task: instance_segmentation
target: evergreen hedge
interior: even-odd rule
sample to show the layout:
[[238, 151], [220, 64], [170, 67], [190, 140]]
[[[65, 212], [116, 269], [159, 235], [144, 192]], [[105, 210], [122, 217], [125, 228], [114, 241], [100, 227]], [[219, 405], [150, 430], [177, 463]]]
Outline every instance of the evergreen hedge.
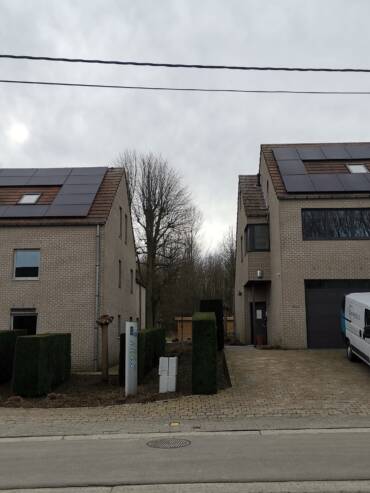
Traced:
[[217, 338], [216, 317], [213, 312], [198, 312], [193, 315], [192, 330], [192, 394], [212, 394], [217, 393]]
[[165, 355], [165, 329], [161, 328], [154, 329], [150, 329], [138, 332], [138, 383], [141, 384], [146, 375], [159, 364], [159, 358]]
[[69, 379], [71, 371], [71, 334], [41, 334], [39, 335], [19, 337], [16, 342], [13, 372], [13, 382], [12, 380], [13, 393], [27, 397], [34, 397], [47, 394], [54, 387]]
[[219, 351], [224, 348], [224, 322], [223, 305], [223, 301], [220, 299], [213, 299], [209, 300], [200, 300], [200, 312], [215, 312], [217, 331], [217, 346]]
[[27, 334], [26, 330], [11, 330], [7, 331], [0, 331], [0, 384], [11, 380], [13, 371], [13, 363], [16, 341], [17, 337]]

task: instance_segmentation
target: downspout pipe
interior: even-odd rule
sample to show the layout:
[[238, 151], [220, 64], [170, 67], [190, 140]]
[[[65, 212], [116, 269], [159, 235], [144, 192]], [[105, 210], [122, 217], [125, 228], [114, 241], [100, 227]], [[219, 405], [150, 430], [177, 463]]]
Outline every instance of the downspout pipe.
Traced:
[[100, 225], [96, 225], [96, 255], [95, 278], [95, 327], [94, 350], [94, 370], [97, 371], [98, 369], [98, 355], [99, 347], [98, 349], [99, 327], [96, 321], [97, 321], [100, 315], [100, 264], [101, 248]]

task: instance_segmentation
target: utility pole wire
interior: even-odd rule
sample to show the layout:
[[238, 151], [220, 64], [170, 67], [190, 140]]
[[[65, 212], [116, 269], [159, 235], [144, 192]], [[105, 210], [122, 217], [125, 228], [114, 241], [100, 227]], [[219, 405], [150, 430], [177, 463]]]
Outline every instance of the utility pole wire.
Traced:
[[22, 80], [0, 79], [0, 84], [18, 84], [29, 85], [52, 86], [60, 86], [86, 88], [113, 89], [139, 90], [152, 91], [188, 92], [219, 93], [226, 93], [277, 94], [330, 95], [370, 95], [370, 91], [336, 91], [302, 90], [282, 90], [278, 89], [268, 90], [249, 89], [209, 88], [181, 87], [151, 86], [120, 85], [116, 84], [99, 84], [58, 82], [46, 81]]
[[35, 61], [59, 62], [72, 63], [100, 64], [107, 65], [136, 66], [150, 67], [171, 68], [196, 69], [234, 70], [243, 71], [275, 71], [298, 72], [316, 72], [339, 73], [370, 73], [370, 68], [341, 68], [319, 67], [301, 67], [267, 66], [253, 66], [231, 65], [199, 64], [171, 63], [149, 62], [128, 61], [120, 60], [93, 59], [43, 56], [7, 54], [0, 54], [0, 59], [9, 59]]

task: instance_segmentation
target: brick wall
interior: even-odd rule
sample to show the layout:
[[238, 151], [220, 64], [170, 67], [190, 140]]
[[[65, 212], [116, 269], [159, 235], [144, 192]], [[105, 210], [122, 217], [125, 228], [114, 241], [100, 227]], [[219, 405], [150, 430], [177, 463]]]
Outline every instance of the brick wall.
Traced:
[[[8, 330], [10, 326], [10, 310], [16, 308], [35, 308], [38, 315], [38, 333], [49, 332], [72, 332], [72, 364], [74, 369], [92, 369], [94, 356], [95, 294], [95, 226], [61, 227], [0, 227], [0, 330]], [[13, 280], [13, 258], [15, 249], [31, 249], [40, 249], [41, 257], [39, 280]]]

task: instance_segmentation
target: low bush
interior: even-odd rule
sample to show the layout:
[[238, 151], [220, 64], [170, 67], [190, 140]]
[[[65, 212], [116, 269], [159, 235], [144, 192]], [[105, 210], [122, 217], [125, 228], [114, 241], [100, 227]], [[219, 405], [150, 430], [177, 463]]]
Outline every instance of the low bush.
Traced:
[[13, 371], [13, 363], [16, 341], [17, 337], [27, 334], [25, 330], [14, 330], [10, 331], [0, 331], [0, 384], [11, 380]]
[[192, 394], [210, 394], [217, 393], [217, 337], [216, 318], [213, 312], [200, 312], [193, 315], [193, 329], [192, 340], [193, 344], [192, 361]]
[[19, 337], [16, 342], [13, 372], [13, 378], [12, 385], [14, 393], [26, 397], [34, 397], [47, 394], [54, 387], [69, 379], [71, 370], [71, 334], [39, 334], [41, 335]]

